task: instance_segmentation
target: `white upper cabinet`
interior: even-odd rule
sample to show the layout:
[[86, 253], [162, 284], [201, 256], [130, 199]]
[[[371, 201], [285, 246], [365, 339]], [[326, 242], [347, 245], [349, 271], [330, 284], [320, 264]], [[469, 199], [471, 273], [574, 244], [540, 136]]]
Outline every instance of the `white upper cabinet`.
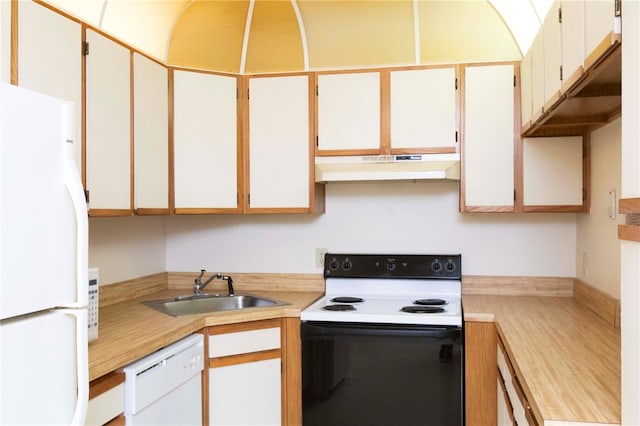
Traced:
[[523, 128], [531, 119], [533, 111], [532, 94], [532, 54], [531, 50], [523, 57], [520, 68], [521, 82], [521, 124]]
[[560, 9], [560, 1], [555, 1], [552, 6], [543, 23], [542, 29], [543, 37], [544, 61], [544, 96], [545, 102], [550, 99], [557, 98], [562, 82], [561, 67], [562, 63], [561, 38]]
[[131, 101], [130, 70], [131, 54], [129, 49], [118, 43], [87, 28], [85, 37], [88, 44], [88, 53], [86, 60], [86, 160], [87, 177], [86, 189], [90, 191], [89, 215], [119, 215], [132, 213], [131, 178], [132, 172], [131, 149]]
[[576, 73], [583, 65], [585, 54], [584, 34], [585, 30], [584, 25], [584, 3], [573, 0], [564, 0], [561, 2], [562, 14], [561, 32], [563, 79], [563, 83], [571, 82], [573, 76], [580, 75], [580, 72]]
[[305, 209], [310, 207], [310, 166], [312, 154], [310, 135], [309, 90], [309, 75], [266, 77], [254, 77], [249, 80], [249, 210], [258, 209], [283, 208], [301, 208]]
[[584, 3], [585, 41], [585, 47], [587, 55], [595, 50], [602, 41], [612, 32], [619, 32], [619, 28], [616, 24], [615, 9], [616, 0], [586, 0]]
[[317, 97], [318, 113], [318, 150], [350, 150], [354, 151], [379, 150], [380, 144], [380, 74], [376, 72], [361, 72], [357, 73], [333, 74], [318, 74], [318, 93]]
[[18, 85], [51, 96], [74, 102], [75, 108], [76, 135], [75, 140], [75, 157], [79, 172], [82, 166], [82, 60], [81, 50], [82, 38], [82, 29], [80, 23], [64, 17], [39, 4], [29, 1], [19, 1], [18, 6]]
[[238, 209], [239, 162], [237, 128], [237, 79], [233, 77], [204, 73], [175, 70], [173, 74], [174, 134], [174, 192], [176, 213], [202, 213], [213, 212], [212, 209]]
[[134, 108], [134, 205], [137, 214], [160, 213], [167, 214], [169, 207], [168, 113], [168, 71], [166, 67], [138, 53], [133, 54]]
[[464, 132], [462, 198], [461, 206], [463, 211], [514, 211], [514, 91], [514, 64], [501, 65], [469, 66], [464, 67]]
[[456, 67], [449, 67], [395, 71], [390, 71], [390, 116], [391, 150], [406, 149], [426, 152], [435, 148], [450, 148], [449, 151], [455, 152], [457, 145], [457, 123], [456, 110], [457, 104]]
[[531, 88], [532, 110], [532, 119], [536, 119], [541, 114], [546, 100], [545, 95], [545, 68], [543, 34], [541, 30], [535, 38], [530, 50], [531, 56]]
[[527, 138], [523, 139], [523, 188], [524, 192], [523, 201], [525, 211], [539, 207], [562, 206], [578, 206], [577, 212], [581, 210], [583, 203], [583, 140], [581, 136], [572, 137], [553, 137]]

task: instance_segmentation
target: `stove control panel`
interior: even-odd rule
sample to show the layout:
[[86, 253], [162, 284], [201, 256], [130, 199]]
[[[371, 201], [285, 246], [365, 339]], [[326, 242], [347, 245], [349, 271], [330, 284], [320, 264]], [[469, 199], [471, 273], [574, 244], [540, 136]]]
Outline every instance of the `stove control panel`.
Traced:
[[347, 254], [325, 253], [325, 263], [324, 277], [343, 278], [408, 278], [461, 280], [461, 254], [420, 255], [395, 255], [373, 254]]

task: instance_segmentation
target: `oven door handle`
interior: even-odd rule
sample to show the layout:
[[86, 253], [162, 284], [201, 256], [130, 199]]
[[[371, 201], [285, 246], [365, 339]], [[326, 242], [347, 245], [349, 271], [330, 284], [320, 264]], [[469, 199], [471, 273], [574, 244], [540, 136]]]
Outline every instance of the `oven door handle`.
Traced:
[[303, 337], [342, 336], [360, 336], [364, 335], [373, 336], [402, 337], [415, 337], [457, 340], [461, 339], [462, 335], [462, 328], [457, 326], [442, 326], [391, 324], [365, 323], [311, 322], [302, 322], [301, 329]]

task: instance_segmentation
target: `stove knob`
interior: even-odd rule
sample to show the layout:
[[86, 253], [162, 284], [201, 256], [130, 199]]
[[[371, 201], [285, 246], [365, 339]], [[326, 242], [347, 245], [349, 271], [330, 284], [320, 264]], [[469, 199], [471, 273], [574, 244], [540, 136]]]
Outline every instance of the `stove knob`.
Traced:
[[342, 266], [345, 271], [347, 271], [351, 269], [353, 265], [349, 258], [346, 258]]
[[435, 259], [431, 264], [431, 270], [436, 273], [441, 272], [443, 266], [439, 259]]
[[456, 265], [452, 259], [448, 259], [447, 263], [445, 265], [445, 270], [448, 272], [452, 272], [456, 270]]
[[336, 258], [334, 258], [330, 261], [329, 266], [331, 270], [337, 270], [339, 267], [340, 266], [339, 263]]
[[396, 266], [395, 261], [395, 259], [387, 259], [386, 269], [389, 271], [391, 271], [395, 270]]

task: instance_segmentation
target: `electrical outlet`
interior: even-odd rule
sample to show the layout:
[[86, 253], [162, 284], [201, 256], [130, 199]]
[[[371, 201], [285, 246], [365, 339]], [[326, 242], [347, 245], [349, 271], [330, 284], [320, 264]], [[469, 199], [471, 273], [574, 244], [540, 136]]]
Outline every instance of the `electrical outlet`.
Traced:
[[324, 261], [325, 253], [327, 253], [327, 249], [325, 248], [316, 248], [315, 254], [316, 258], [316, 267], [321, 268], [325, 267], [324, 266]]

